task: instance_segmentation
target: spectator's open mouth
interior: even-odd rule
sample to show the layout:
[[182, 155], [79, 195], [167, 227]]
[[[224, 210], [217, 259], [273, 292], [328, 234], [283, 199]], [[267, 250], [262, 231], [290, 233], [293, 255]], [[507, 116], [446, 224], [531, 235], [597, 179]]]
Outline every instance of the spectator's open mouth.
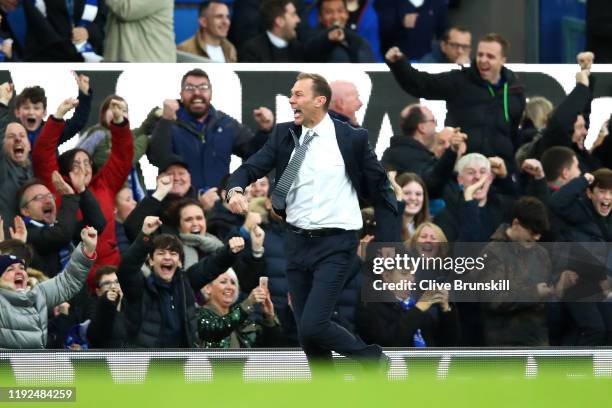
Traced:
[[160, 266], [161, 272], [167, 274], [174, 272], [175, 268], [175, 266], [173, 262], [168, 262], [166, 263], [162, 263]]
[[25, 276], [22, 272], [16, 272], [14, 276], [14, 283], [15, 289], [25, 289], [27, 286], [27, 280]]
[[19, 145], [15, 145], [13, 148], [13, 154], [16, 159], [23, 159], [25, 155], [25, 149], [23, 146]]
[[26, 119], [26, 123], [28, 126], [29, 127], [35, 126], [36, 124], [36, 118], [34, 117], [29, 117], [27, 118]]
[[608, 201], [603, 201], [599, 203], [598, 208], [600, 214], [604, 216], [607, 216], [610, 212], [612, 208], [612, 202]]
[[199, 227], [192, 227], [190, 232], [193, 234], [200, 234], [201, 230], [201, 228]]

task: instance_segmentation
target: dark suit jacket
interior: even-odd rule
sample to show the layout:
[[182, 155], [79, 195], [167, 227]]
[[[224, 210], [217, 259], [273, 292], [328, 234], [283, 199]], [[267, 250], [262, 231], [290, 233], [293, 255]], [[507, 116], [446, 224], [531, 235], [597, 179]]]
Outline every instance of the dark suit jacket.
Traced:
[[269, 62], [273, 63], [292, 62], [304, 62], [304, 54], [302, 45], [296, 41], [290, 42], [287, 48], [281, 49], [274, 46], [265, 32], [249, 40], [239, 51], [239, 62]]
[[[396, 242], [400, 241], [401, 224], [397, 222], [397, 201], [384, 170], [368, 142], [368, 132], [364, 129], [356, 129], [337, 120], [333, 120], [339, 148], [344, 161], [347, 174], [360, 200], [368, 202], [375, 207], [377, 223], [376, 238], [378, 242]], [[294, 148], [294, 140], [291, 133], [299, 137], [302, 128], [292, 122], [278, 124], [275, 133], [269, 137], [265, 145], [234, 172], [228, 183], [227, 190], [237, 187], [245, 187], [275, 169], [278, 181], [287, 166]]]

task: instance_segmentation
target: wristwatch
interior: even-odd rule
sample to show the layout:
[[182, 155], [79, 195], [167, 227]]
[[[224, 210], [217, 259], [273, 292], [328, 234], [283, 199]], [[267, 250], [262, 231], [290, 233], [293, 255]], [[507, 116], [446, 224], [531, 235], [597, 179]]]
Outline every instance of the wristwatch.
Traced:
[[227, 204], [229, 204], [231, 198], [234, 193], [237, 192], [243, 195], [244, 191], [241, 187], [234, 187], [227, 192], [225, 201], [226, 201]]

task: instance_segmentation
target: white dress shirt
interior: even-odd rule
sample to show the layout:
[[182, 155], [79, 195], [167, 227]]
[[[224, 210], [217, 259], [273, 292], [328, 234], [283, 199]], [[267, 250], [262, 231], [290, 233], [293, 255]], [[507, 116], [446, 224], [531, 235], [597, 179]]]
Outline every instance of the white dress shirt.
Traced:
[[289, 42], [280, 37], [279, 37], [275, 35], [269, 31], [265, 31], [270, 41], [273, 45], [275, 47], [281, 49], [288, 47], [289, 43]]
[[[303, 229], [338, 228], [349, 230], [357, 230], [362, 228], [362, 219], [356, 192], [348, 176], [342, 156], [337, 141], [334, 123], [327, 113], [323, 120], [312, 129], [316, 134], [311, 142], [297, 176], [288, 193], [286, 201], [286, 221], [290, 224]], [[303, 126], [300, 141], [301, 144], [305, 135], [310, 129]]]

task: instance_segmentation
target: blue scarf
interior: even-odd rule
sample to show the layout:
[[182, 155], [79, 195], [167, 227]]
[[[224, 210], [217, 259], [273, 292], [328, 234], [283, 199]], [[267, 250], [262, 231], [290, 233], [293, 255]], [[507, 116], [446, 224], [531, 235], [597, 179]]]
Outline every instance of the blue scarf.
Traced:
[[[423, 348], [427, 347], [426, 343], [422, 335], [421, 329], [417, 329], [417, 330], [413, 337], [413, 346], [417, 348]], [[400, 300], [400, 305], [403, 310], [409, 310], [417, 304], [412, 298], [408, 298], [404, 300]]]

